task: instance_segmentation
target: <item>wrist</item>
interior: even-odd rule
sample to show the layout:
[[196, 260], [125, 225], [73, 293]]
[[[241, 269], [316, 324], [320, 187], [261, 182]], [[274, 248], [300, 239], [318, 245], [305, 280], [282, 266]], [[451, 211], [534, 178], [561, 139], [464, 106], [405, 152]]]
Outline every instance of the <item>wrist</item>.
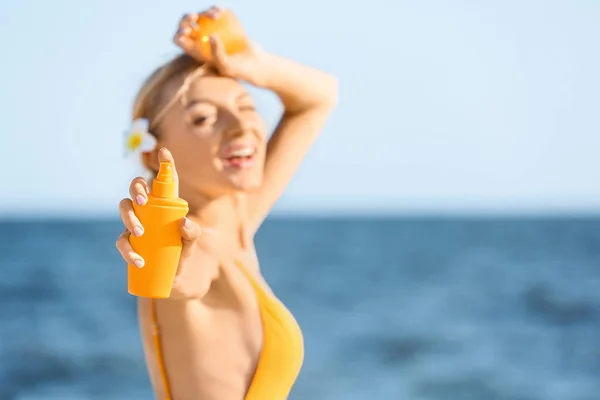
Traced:
[[255, 64], [251, 71], [254, 72], [244, 79], [250, 84], [257, 87], [269, 90], [274, 90], [273, 80], [272, 77], [274, 69], [273, 64], [273, 55], [261, 50], [260, 53], [255, 56]]

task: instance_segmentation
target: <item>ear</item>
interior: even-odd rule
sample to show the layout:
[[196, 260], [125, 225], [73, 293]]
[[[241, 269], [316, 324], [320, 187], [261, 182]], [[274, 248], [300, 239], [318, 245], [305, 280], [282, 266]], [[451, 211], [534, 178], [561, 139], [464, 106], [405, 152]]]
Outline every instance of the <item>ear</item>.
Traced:
[[142, 162], [144, 166], [152, 171], [159, 171], [158, 153], [162, 146], [157, 143], [154, 149], [150, 152], [145, 152], [141, 153]]

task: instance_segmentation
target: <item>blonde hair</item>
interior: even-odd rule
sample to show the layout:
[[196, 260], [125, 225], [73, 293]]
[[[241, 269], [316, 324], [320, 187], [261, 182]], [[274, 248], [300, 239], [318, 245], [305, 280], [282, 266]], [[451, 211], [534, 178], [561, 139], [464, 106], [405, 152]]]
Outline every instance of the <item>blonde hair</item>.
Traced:
[[[135, 120], [142, 118], [147, 119], [149, 123], [150, 131], [154, 136], [158, 136], [158, 129], [161, 120], [167, 110], [180, 96], [189, 84], [189, 78], [193, 76], [195, 77], [203, 72], [203, 65], [186, 54], [182, 54], [177, 56], [162, 66], [156, 69], [144, 82], [137, 94], [134, 102], [132, 119]], [[172, 86], [175, 89], [172, 94], [166, 89]]]

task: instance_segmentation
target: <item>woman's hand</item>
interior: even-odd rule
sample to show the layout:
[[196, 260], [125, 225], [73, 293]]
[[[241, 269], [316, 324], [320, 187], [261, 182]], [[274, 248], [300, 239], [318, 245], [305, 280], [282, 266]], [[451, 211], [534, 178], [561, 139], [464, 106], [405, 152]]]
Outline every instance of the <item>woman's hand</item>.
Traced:
[[[200, 297], [207, 292], [218, 265], [216, 235], [210, 228], [203, 228], [185, 216], [179, 224], [183, 245], [171, 297], [179, 299], [184, 298], [195, 298]], [[125, 261], [140, 268], [144, 268], [144, 259], [134, 251], [129, 241], [130, 236], [144, 236], [144, 227], [135, 214], [133, 207], [133, 201], [142, 206], [146, 204], [150, 188], [143, 178], [139, 177], [132, 180], [129, 188], [130, 198], [122, 199], [119, 205], [121, 219], [125, 226], [125, 230], [117, 239], [116, 246]], [[159, 153], [159, 161], [170, 161], [173, 168], [173, 177], [178, 188], [178, 178], [173, 158], [170, 152], [163, 148]], [[175, 195], [178, 196], [178, 189]]]
[[247, 51], [228, 55], [225, 50], [222, 40], [216, 35], [210, 36], [210, 45], [212, 58], [209, 60], [204, 59], [197, 46], [196, 41], [193, 37], [194, 25], [200, 15], [206, 16], [210, 18], [216, 19], [222, 11], [219, 7], [214, 6], [199, 14], [195, 13], [186, 14], [181, 20], [177, 31], [174, 37], [174, 42], [187, 54], [199, 62], [206, 62], [217, 71], [219, 75], [241, 80], [245, 81], [255, 86], [264, 87], [266, 80], [264, 76], [263, 60], [266, 53], [255, 44], [251, 42]]

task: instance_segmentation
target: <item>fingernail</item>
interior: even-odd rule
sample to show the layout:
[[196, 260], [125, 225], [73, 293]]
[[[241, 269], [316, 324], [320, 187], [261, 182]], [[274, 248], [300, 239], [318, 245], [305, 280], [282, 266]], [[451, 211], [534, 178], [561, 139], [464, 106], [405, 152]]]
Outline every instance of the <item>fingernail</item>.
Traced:
[[136, 201], [138, 205], [143, 205], [145, 202], [145, 197], [141, 195], [137, 195], [136, 197]]
[[191, 221], [187, 218], [185, 218], [184, 227], [187, 229], [191, 229], [192, 225]]
[[134, 229], [134, 235], [138, 237], [143, 235], [143, 230], [140, 226], [136, 226]]
[[137, 259], [133, 261], [133, 263], [136, 267], [141, 268], [145, 265], [144, 264], [143, 260]]

